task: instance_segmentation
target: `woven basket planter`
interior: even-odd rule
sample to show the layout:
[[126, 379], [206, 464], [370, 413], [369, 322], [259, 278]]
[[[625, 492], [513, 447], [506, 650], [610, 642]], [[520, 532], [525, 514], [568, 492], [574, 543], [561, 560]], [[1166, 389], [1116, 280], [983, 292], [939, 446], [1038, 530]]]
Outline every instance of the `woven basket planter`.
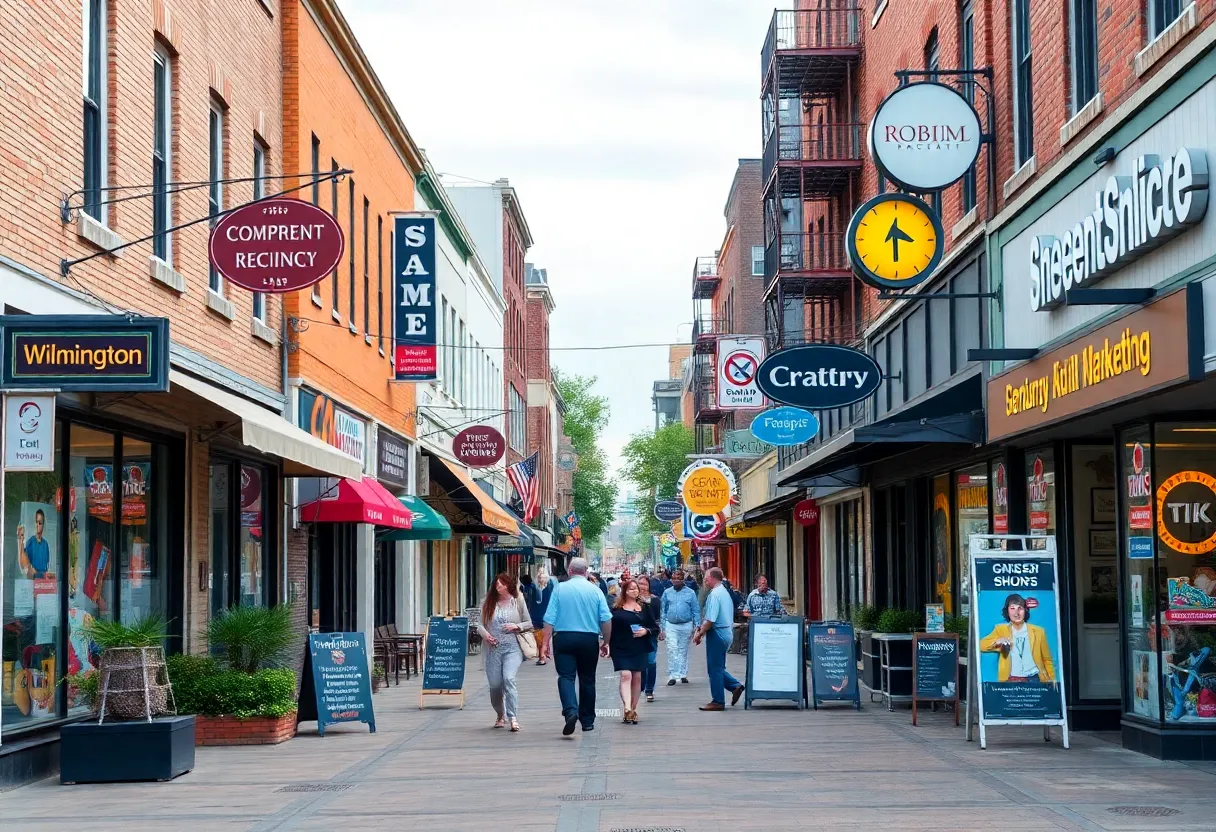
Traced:
[[100, 680], [97, 704], [100, 723], [109, 720], [150, 720], [155, 717], [176, 714], [176, 708], [168, 676], [163, 649], [159, 647], [141, 648], [111, 648], [103, 651], [99, 665]]

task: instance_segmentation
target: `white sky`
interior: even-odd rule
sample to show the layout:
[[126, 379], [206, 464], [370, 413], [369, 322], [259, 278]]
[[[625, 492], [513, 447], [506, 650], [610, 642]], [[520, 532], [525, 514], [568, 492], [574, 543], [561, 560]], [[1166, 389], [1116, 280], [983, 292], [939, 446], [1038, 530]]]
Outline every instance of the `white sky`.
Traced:
[[599, 376], [598, 391], [611, 399], [612, 419], [603, 442], [612, 462], [632, 433], [653, 427], [651, 384], [666, 375], [666, 348], [571, 352], [560, 347], [688, 341], [692, 317], [691, 284], [694, 257], [715, 252], [726, 230], [722, 211], [738, 158], [760, 156], [760, 52], [775, 3], [763, 0], [340, 0], [340, 5], [412, 135], [440, 171], [489, 182], [507, 176], [518, 193], [536, 243], [527, 260], [547, 270], [557, 306], [551, 321], [552, 363], [564, 371]]

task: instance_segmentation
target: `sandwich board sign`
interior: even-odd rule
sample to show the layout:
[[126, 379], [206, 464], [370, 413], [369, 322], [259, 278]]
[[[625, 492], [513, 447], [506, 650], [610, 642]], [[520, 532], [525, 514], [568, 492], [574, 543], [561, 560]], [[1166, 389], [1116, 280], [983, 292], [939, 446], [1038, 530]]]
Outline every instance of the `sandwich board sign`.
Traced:
[[808, 626], [807, 635], [811, 675], [811, 699], [813, 708], [818, 709], [818, 704], [823, 701], [851, 701], [857, 710], [861, 710], [861, 703], [856, 659], [854, 630], [851, 623], [839, 621], [812, 622]]
[[803, 709], [806, 696], [806, 683], [803, 623], [802, 618], [752, 618], [749, 622], [745, 710], [756, 700], [794, 700], [799, 710]]
[[297, 714], [296, 723], [316, 720], [318, 724], [318, 735], [324, 736], [327, 725], [343, 722], [355, 721], [367, 723], [372, 734], [376, 731], [370, 681], [371, 665], [368, 660], [365, 634], [361, 632], [349, 633], [313, 633], [308, 635]]
[[429, 620], [425, 637], [423, 673], [418, 708], [422, 709], [425, 695], [460, 695], [460, 709], [464, 707], [464, 688], [469, 626], [468, 617], [432, 616]]
[[986, 749], [986, 728], [993, 725], [1042, 725], [1045, 741], [1050, 739], [1050, 727], [1061, 726], [1063, 747], [1069, 747], [1064, 668], [1061, 658], [1061, 630], [1056, 542], [1053, 536], [971, 535], [969, 544], [972, 609], [970, 628], [968, 719], [968, 740], [972, 739], [973, 715], [979, 728], [980, 747]]
[[954, 706], [955, 725], [959, 725], [959, 692], [958, 688], [959, 640], [957, 633], [931, 632], [915, 632], [913, 636], [913, 666], [912, 725], [917, 726], [918, 703], [948, 702]]

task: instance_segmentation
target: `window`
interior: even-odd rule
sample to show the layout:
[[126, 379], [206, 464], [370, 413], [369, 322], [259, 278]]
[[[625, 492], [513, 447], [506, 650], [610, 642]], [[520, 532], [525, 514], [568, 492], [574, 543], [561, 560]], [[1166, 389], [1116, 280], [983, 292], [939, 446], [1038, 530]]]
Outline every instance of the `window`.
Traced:
[[356, 238], [355, 233], [356, 222], [355, 217], [355, 180], [351, 177], [348, 181], [349, 186], [348, 219], [348, 234], [349, 290], [348, 296], [349, 328], [352, 333], [357, 333], [356, 298], [356, 272], [354, 242]]
[[[339, 222], [339, 204], [338, 181], [336, 173], [339, 169], [337, 161], [331, 158], [331, 186], [332, 208], [331, 213], [336, 223]], [[331, 273], [332, 299], [332, 315], [340, 321], [338, 274], [338, 267], [336, 263]]]
[[1181, 14], [1187, 4], [1182, 0], [1149, 0], [1151, 24], [1151, 35], [1154, 39], [1167, 29]]
[[765, 250], [763, 245], [753, 245], [751, 248], [751, 272], [752, 276], [764, 276], [764, 252]]
[[104, 222], [104, 209], [101, 204], [105, 178], [105, 155], [104, 151], [106, 118], [105, 65], [106, 43], [105, 0], [85, 0], [85, 19], [83, 67], [83, 211], [95, 219]]
[[154, 93], [154, 105], [152, 171], [153, 255], [168, 263], [170, 258], [168, 232], [170, 212], [170, 203], [167, 185], [170, 179], [170, 165], [169, 158], [170, 146], [171, 112], [170, 67], [168, 55], [159, 47], [153, 51]]
[[467, 364], [466, 359], [466, 335], [464, 322], [461, 319], [458, 324], [457, 355], [457, 382], [458, 398], [462, 401], [467, 401], [467, 385], [466, 368]]
[[[975, 69], [975, 46], [974, 13], [972, 0], [965, 0], [960, 10], [960, 67], [965, 70]], [[977, 182], [974, 164], [965, 174], [961, 184], [962, 198], [962, 210], [964, 215], [970, 212], [977, 205]], [[974, 105], [974, 83], [969, 79], [965, 79], [962, 90], [968, 101]]]
[[365, 338], [370, 339], [371, 332], [370, 327], [370, 288], [369, 265], [369, 214], [370, 208], [368, 199], [365, 197], [363, 201], [363, 264], [364, 268], [363, 281], [363, 295], [364, 329]]
[[274, 603], [274, 542], [267, 537], [274, 531], [271, 490], [277, 472], [270, 468], [233, 461], [213, 459], [209, 469], [210, 499], [210, 537], [212, 553], [211, 615], [233, 606], [267, 606]]
[[[261, 142], [255, 136], [253, 158], [253, 185], [252, 194], [254, 201], [264, 197], [265, 183], [265, 149]], [[266, 322], [265, 294], [260, 292], [253, 292], [253, 315], [258, 321]]]
[[377, 216], [377, 244], [378, 278], [377, 314], [378, 326], [378, 335], [379, 349], [383, 354], [384, 348], [383, 329], [384, 325], [383, 282], [383, 216]]
[[1033, 102], [1030, 31], [1030, 0], [1014, 0], [1013, 11], [1014, 86], [1015, 90], [1014, 135], [1016, 168], [1026, 164], [1034, 154], [1033, 117]]
[[523, 398], [512, 383], [509, 387], [509, 443], [511, 447], [522, 454], [526, 449], [526, 409]]
[[453, 398], [457, 397], [458, 383], [457, 330], [457, 312], [453, 305], [449, 311], [449, 316], [447, 339], [449, 358], [449, 367], [450, 375], [447, 390]]
[[[316, 134], [311, 134], [311, 160], [312, 182], [311, 194], [313, 205], [319, 207], [320, 191], [319, 173], [320, 169], [320, 141]], [[313, 284], [311, 294], [313, 301], [319, 306], [321, 305], [320, 282]]]
[[1071, 0], [1072, 14], [1071, 25], [1072, 113], [1076, 115], [1098, 92], [1098, 70], [1096, 40], [1097, 26], [1097, 0]]
[[[214, 227], [218, 220], [217, 216], [222, 209], [223, 197], [223, 159], [224, 115], [213, 101], [210, 110], [209, 123], [209, 206], [210, 226]], [[217, 293], [222, 293], [222, 277], [214, 268], [209, 268], [209, 289]]]

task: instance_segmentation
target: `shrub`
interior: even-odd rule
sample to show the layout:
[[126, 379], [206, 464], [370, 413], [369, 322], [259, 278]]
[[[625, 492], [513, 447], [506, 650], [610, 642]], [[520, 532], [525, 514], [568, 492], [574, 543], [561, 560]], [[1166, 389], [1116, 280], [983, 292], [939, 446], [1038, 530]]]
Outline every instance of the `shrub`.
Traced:
[[160, 614], [154, 612], [136, 619], [133, 623], [128, 625], [121, 622], [96, 618], [84, 628], [84, 632], [100, 649], [161, 647], [168, 636], [168, 621]]
[[207, 633], [212, 650], [221, 654], [230, 669], [250, 674], [265, 668], [281, 666], [287, 662], [296, 640], [290, 605], [285, 604], [274, 607], [234, 606], [211, 618], [208, 624]]
[[877, 625], [882, 611], [874, 605], [861, 605], [853, 613], [852, 620], [855, 630], [873, 631], [877, 629]]
[[100, 689], [100, 674], [95, 670], [91, 669], [82, 673], [78, 673], [68, 676], [66, 680], [70, 689], [75, 688], [83, 698], [86, 705], [95, 710], [99, 701]]
[[946, 615], [944, 622], [944, 631], [950, 633], [955, 633], [960, 636], [960, 640], [965, 642], [969, 634], [969, 617], [964, 616]]
[[910, 610], [887, 609], [882, 612], [878, 619], [876, 626], [877, 631], [885, 633], [906, 633], [921, 629], [924, 625], [924, 618], [922, 613]]
[[179, 713], [212, 716], [233, 716], [238, 718], [263, 717], [278, 718], [297, 711], [295, 671], [286, 668], [264, 669], [252, 673], [223, 669], [212, 658], [201, 656], [178, 656], [169, 657], [169, 672]]

